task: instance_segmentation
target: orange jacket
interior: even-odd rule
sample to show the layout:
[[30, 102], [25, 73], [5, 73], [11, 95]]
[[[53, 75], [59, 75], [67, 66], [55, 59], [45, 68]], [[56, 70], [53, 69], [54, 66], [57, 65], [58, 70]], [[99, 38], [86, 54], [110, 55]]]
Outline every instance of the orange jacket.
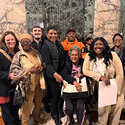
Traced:
[[63, 44], [64, 50], [68, 52], [71, 47], [74, 46], [78, 46], [81, 50], [81, 57], [84, 58], [86, 54], [85, 49], [85, 47], [83, 43], [78, 41], [76, 37], [74, 42], [68, 42], [68, 38], [63, 41], [65, 42], [61, 42], [62, 46]]

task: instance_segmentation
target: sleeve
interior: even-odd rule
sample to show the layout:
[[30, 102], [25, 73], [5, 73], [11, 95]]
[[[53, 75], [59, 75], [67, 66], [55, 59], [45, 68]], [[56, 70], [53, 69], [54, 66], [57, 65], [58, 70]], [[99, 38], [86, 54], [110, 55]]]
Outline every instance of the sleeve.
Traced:
[[88, 52], [87, 55], [86, 54], [85, 59], [83, 65], [83, 74], [87, 76], [92, 78], [98, 82], [99, 82], [99, 80], [101, 76], [99, 73], [96, 73], [91, 70], [90, 71], [90, 66], [91, 68], [92, 64], [89, 57]]
[[[3, 59], [4, 59], [7, 57], [4, 58], [4, 56], [0, 51], [0, 79], [9, 79], [9, 68], [8, 66], [8, 70], [4, 71], [3, 70], [4, 65], [8, 65], [7, 64], [3, 64]], [[10, 65], [9, 64], [9, 66], [10, 66]]]
[[122, 64], [120, 59], [115, 52], [112, 52], [113, 60], [113, 62], [116, 74], [116, 78], [115, 79], [116, 81], [118, 94], [120, 94], [121, 93], [121, 89], [123, 81], [123, 71]]
[[53, 75], [55, 72], [54, 68], [53, 67], [51, 61], [50, 52], [48, 47], [45, 43], [44, 45], [43, 43], [42, 48], [40, 51], [40, 52], [42, 56], [43, 62], [45, 63], [47, 71]]
[[13, 58], [10, 68], [10, 73], [14, 73], [18, 75], [17, 76], [21, 78], [27, 74], [28, 72], [28, 70], [23, 68], [22, 64], [21, 66], [21, 61], [19, 55], [19, 53], [16, 53]]
[[67, 65], [66, 64], [61, 73], [61, 75], [65, 81], [66, 81], [70, 84], [74, 84], [72, 83], [76, 80], [71, 76], [71, 74]]

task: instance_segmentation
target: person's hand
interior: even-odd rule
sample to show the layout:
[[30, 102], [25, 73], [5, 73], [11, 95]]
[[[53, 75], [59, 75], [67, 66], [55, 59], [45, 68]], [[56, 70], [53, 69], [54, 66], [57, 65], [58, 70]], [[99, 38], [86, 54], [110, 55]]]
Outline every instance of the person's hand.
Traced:
[[40, 74], [42, 73], [44, 68], [46, 67], [43, 66], [39, 66], [38, 68], [37, 66], [37, 71], [38, 69], [37, 73]]
[[83, 74], [79, 72], [76, 74], [79, 78], [83, 76]]
[[9, 76], [10, 79], [14, 81], [16, 81], [20, 78], [16, 76], [18, 75], [14, 73], [10, 73]]
[[53, 75], [57, 82], [59, 83], [63, 82], [63, 80], [62, 76], [55, 72]]
[[37, 68], [35, 66], [33, 67], [28, 71], [32, 74], [35, 73], [38, 73], [39, 72]]
[[73, 83], [75, 86], [78, 92], [82, 92], [82, 85], [81, 85], [76, 81], [73, 82]]
[[101, 76], [100, 79], [101, 80], [105, 83], [106, 87], [107, 86], [111, 84], [109, 78], [104, 76]]

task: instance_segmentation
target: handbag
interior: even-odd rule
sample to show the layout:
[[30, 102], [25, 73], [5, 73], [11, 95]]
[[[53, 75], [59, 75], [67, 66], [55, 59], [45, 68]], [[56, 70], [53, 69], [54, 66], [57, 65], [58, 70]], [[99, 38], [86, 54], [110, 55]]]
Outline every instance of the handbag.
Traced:
[[13, 105], [19, 105], [23, 103], [22, 91], [21, 90], [20, 85], [16, 85], [16, 87], [14, 93]]
[[68, 81], [67, 83], [64, 79], [62, 88], [61, 93], [63, 98], [88, 98], [88, 90], [87, 86], [86, 79], [84, 76], [81, 80], [81, 78], [76, 78], [76, 80], [81, 86], [82, 84], [82, 92], [78, 92], [75, 86], [76, 85], [68, 84]]

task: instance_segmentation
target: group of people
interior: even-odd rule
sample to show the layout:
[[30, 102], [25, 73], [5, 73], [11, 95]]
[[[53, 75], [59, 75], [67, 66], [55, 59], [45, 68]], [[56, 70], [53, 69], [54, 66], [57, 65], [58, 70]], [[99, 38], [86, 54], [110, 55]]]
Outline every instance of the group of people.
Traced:
[[[73, 28], [67, 29], [67, 39], [64, 40], [64, 42], [58, 42], [58, 36], [57, 29], [53, 26], [47, 26], [46, 39], [42, 39], [42, 29], [38, 26], [34, 26], [31, 31], [32, 36], [28, 34], [22, 34], [17, 38], [15, 34], [11, 31], [6, 31], [2, 36], [0, 40], [0, 104], [2, 113], [2, 117], [5, 125], [28, 125], [30, 118], [30, 112], [34, 102], [34, 110], [32, 115], [34, 123], [34, 125], [41, 123], [47, 123], [46, 119], [40, 117], [40, 113], [42, 101], [44, 99], [45, 108], [47, 112], [51, 112], [51, 116], [53, 119], [56, 125], [61, 125], [62, 123], [60, 117], [58, 105], [60, 101], [61, 95], [61, 90], [62, 84], [64, 80], [71, 84], [75, 86], [78, 92], [82, 92], [82, 86], [78, 83], [76, 79], [86, 77], [87, 83], [91, 82], [93, 89], [95, 86], [99, 86], [99, 81], [103, 81], [106, 87], [110, 85], [110, 79], [114, 78], [116, 80], [117, 88], [117, 99], [116, 104], [98, 108], [98, 122], [102, 125], [118, 125], [124, 101], [124, 93], [125, 89], [124, 82], [124, 75], [125, 57], [124, 53], [125, 49], [122, 46], [123, 40], [123, 36], [118, 33], [114, 35], [113, 40], [114, 46], [111, 50], [107, 42], [104, 38], [100, 37], [93, 39], [92, 38], [91, 34], [88, 34], [85, 45], [77, 40], [76, 36], [76, 32]], [[67, 98], [62, 101], [62, 103], [65, 102], [65, 107], [64, 112], [68, 117], [68, 124], [73, 125], [74, 123], [73, 115], [74, 111], [74, 104], [76, 105], [77, 123], [79, 125], [83, 125], [86, 112], [86, 100], [84, 97], [75, 99]], [[23, 93], [24, 101], [22, 105], [22, 116], [20, 121], [19, 117], [18, 112], [20, 105], [13, 105], [14, 93], [15, 88], [17, 84], [19, 84]], [[22, 46], [19, 50], [19, 43]], [[43, 99], [43, 95], [45, 96]]]

